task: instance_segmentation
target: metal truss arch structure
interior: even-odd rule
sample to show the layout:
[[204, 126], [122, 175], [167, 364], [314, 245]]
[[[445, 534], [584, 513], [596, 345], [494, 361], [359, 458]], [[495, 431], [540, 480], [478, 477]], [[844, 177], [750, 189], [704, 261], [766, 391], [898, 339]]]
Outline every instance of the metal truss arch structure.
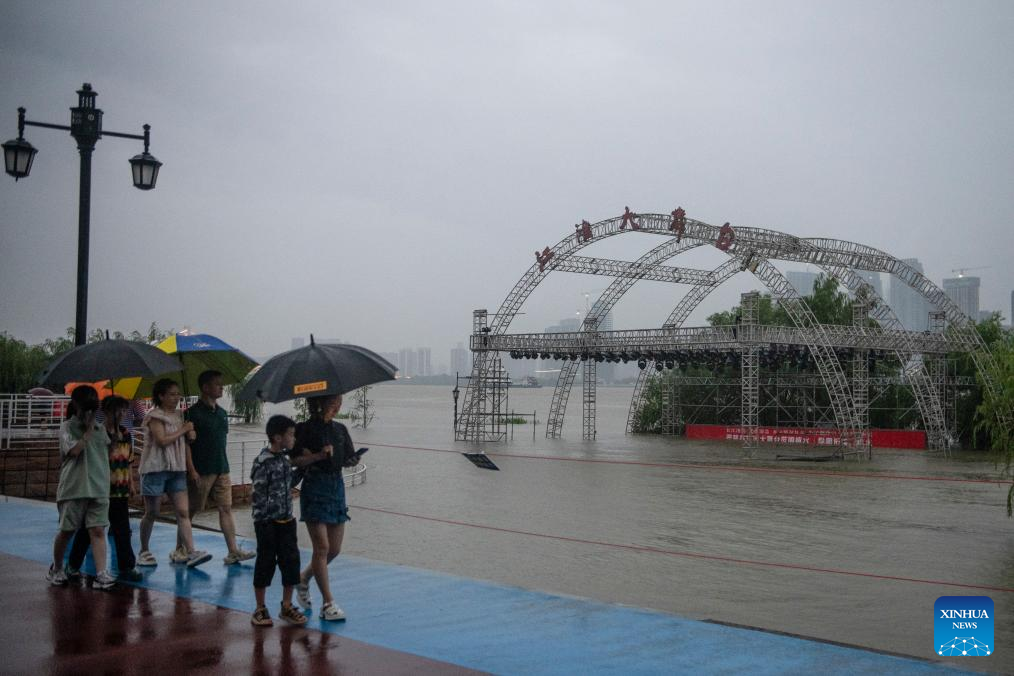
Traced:
[[[587, 331], [590, 326], [589, 319], [598, 327], [618, 301], [641, 279], [658, 280], [654, 272], [667, 261], [676, 256], [691, 249], [703, 246], [700, 242], [686, 240], [678, 241], [674, 240], [661, 244], [643, 255], [632, 264], [632, 268], [646, 271], [642, 277], [630, 275], [616, 278], [598, 298], [589, 311], [583, 328]], [[561, 436], [568, 401], [579, 367], [579, 362], [565, 361], [561, 368], [554, 391], [547, 420], [546, 438], [557, 438]], [[698, 282], [698, 286], [712, 286], [713, 282], [705, 280]], [[589, 412], [585, 409], [584, 417], [589, 418]]]
[[[486, 336], [503, 334], [517, 315], [526, 300], [562, 260], [593, 243], [622, 233], [626, 228], [620, 228], [623, 218], [612, 218], [592, 225], [585, 221], [577, 227], [576, 234], [565, 237], [552, 247], [545, 247], [542, 252], [535, 251], [536, 261], [512, 287], [489, 323], [482, 326], [481, 330]], [[482, 351], [474, 353], [472, 368], [462, 401], [462, 407], [455, 430], [455, 440], [482, 441], [497, 441], [502, 439], [494, 420], [497, 413], [488, 411], [486, 405], [489, 400], [490, 383], [497, 378], [494, 373], [499, 372], [500, 362], [494, 353]]]
[[[947, 430], [943, 407], [938, 394], [921, 359], [916, 361], [917, 366], [908, 376], [908, 382], [912, 389], [921, 415], [927, 430], [928, 441], [930, 449], [944, 449], [949, 445], [950, 436]], [[866, 280], [849, 268], [839, 265], [824, 264], [818, 266], [857, 296], [864, 295], [871, 303], [869, 316], [874, 319], [885, 329], [899, 331], [904, 330], [893, 310]], [[679, 327], [696, 308], [714, 289], [740, 270], [736, 260], [731, 260], [712, 271], [714, 278], [711, 283], [698, 285], [676, 306], [664, 323], [663, 327]], [[629, 410], [626, 431], [632, 433], [637, 412], [642, 404], [645, 390], [651, 371], [647, 370], [640, 373], [636, 382]], [[914, 346], [908, 345], [903, 349], [894, 351], [901, 365], [908, 364], [911, 356], [919, 352]], [[862, 406], [856, 406], [855, 416], [863, 417]], [[807, 240], [801, 240], [805, 246], [811, 246]]]
[[[518, 280], [488, 324], [477, 328], [472, 338], [473, 366], [455, 433], [456, 439], [476, 441], [495, 440], [484, 432], [484, 386], [500, 368], [496, 350], [514, 349], [508, 345], [556, 345], [586, 355], [598, 345], [619, 349], [621, 332], [597, 332], [598, 324], [613, 305], [638, 281], [648, 280], [690, 284], [692, 288], [663, 325], [663, 330], [679, 327], [699, 303], [728, 276], [744, 270], [751, 270], [782, 304], [800, 331], [791, 338], [808, 346], [832, 401], [837, 424], [847, 445], [861, 445], [864, 426], [834, 347], [868, 349], [871, 340], [905, 360], [923, 350], [937, 351], [940, 347], [915, 332], [904, 332], [890, 307], [854, 270], [892, 273], [945, 313], [949, 323], [946, 343], [971, 351], [987, 388], [994, 389], [987, 374], [993, 361], [969, 319], [931, 282], [901, 261], [877, 249], [841, 240], [818, 238], [801, 238], [774, 230], [713, 225], [687, 218], [681, 208], [669, 214], [635, 214], [626, 209], [624, 215], [592, 224], [585, 221], [575, 226], [575, 232], [535, 255], [536, 263]], [[519, 341], [501, 340], [509, 326], [535, 288], [553, 271], [603, 275], [616, 278], [586, 318], [586, 330], [572, 339], [554, 335], [554, 341], [519, 335]], [[878, 337], [862, 326], [854, 326], [847, 335], [831, 331], [819, 323], [770, 260], [798, 261], [820, 267], [854, 293], [870, 298], [869, 315], [879, 325]], [[659, 245], [632, 263], [574, 255], [584, 247], [608, 237], [636, 232], [673, 236], [676, 242]], [[919, 367], [909, 378], [931, 439], [944, 437], [940, 403], [920, 360], [913, 360]], [[711, 244], [730, 256], [730, 260], [712, 271], [665, 266], [663, 262], [688, 249]], [[571, 359], [560, 372], [547, 425], [547, 437], [559, 436], [568, 397], [579, 365]], [[594, 385], [585, 395], [585, 416], [594, 415]], [[646, 377], [639, 380], [632, 406], [640, 397]], [[654, 345], [678, 338], [652, 338]], [[583, 427], [594, 436], [594, 422]], [[1010, 423], [1009, 411], [1003, 422]]]
[[[810, 310], [780, 272], [766, 260], [753, 256], [750, 265], [758, 279], [762, 281], [788, 313], [797, 327], [808, 330], [806, 335], [811, 337], [809, 347], [832, 400], [832, 406], [840, 429], [853, 431], [852, 444], [861, 444], [863, 440], [863, 427], [853, 401], [848, 381], [826, 334], [826, 327], [818, 323]], [[744, 270], [745, 261], [735, 256], [712, 270], [713, 282], [707, 285], [697, 285], [677, 304], [663, 324], [663, 328], [679, 328], [699, 305], [719, 286]], [[651, 370], [645, 369], [640, 372], [634, 388], [627, 420], [627, 432], [632, 432], [637, 412], [642, 403]]]

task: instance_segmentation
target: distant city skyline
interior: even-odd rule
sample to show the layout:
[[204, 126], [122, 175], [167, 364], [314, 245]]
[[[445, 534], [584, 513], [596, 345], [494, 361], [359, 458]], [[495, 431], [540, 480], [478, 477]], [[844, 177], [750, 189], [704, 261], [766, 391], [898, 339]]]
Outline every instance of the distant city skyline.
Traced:
[[947, 296], [951, 299], [966, 316], [978, 322], [980, 309], [979, 304], [980, 278], [973, 276], [961, 276], [954, 278], [944, 278], [942, 287]]

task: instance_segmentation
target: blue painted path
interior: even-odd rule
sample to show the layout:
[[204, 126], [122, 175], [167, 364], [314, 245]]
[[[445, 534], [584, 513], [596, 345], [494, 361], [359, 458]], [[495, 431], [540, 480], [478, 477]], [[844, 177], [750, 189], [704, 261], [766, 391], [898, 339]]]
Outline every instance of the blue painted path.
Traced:
[[[670, 614], [533, 591], [343, 555], [330, 565], [333, 592], [350, 619], [344, 623], [325, 623], [314, 616], [306, 626], [311, 630], [333, 633], [375, 645], [467, 667], [501, 674], [597, 674], [722, 673], [781, 674], [787, 673], [910, 674], [968, 673], [943, 665], [792, 637], [692, 620]], [[240, 611], [253, 612], [253, 562], [231, 566], [221, 564], [226, 551], [223, 538], [217, 533], [195, 530], [195, 545], [216, 555], [213, 560], [196, 569], [168, 564], [168, 554], [175, 545], [175, 526], [156, 524], [151, 547], [160, 563], [156, 569], [147, 569], [141, 586]], [[0, 552], [43, 563], [49, 562], [58, 521], [55, 504], [0, 498], [0, 543]], [[279, 573], [268, 591], [268, 608], [277, 608], [282, 590]], [[316, 611], [321, 601], [312, 584]], [[136, 550], [137, 523], [133, 523]], [[302, 551], [304, 564], [310, 552]]]

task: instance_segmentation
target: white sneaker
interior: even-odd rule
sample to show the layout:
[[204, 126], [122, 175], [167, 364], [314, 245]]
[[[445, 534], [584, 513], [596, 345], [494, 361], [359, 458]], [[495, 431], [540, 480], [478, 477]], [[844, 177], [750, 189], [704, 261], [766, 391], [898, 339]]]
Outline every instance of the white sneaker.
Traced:
[[94, 579], [93, 588], [101, 590], [110, 590], [115, 586], [116, 580], [107, 570], [100, 571]]
[[309, 583], [298, 583], [295, 587], [297, 602], [303, 610], [312, 610], [312, 600], [309, 591]]
[[343, 621], [347, 618], [344, 612], [336, 603], [331, 602], [324, 605], [321, 610], [319, 617], [324, 620], [329, 621]]
[[154, 555], [148, 550], [144, 550], [139, 553], [137, 557], [137, 566], [152, 567], [157, 566], [157, 561]]
[[209, 553], [201, 550], [197, 550], [190, 553], [186, 561], [186, 565], [191, 568], [202, 564], [210, 560], [213, 556]]
[[58, 570], [51, 564], [46, 576], [47, 582], [48, 580], [52, 586], [66, 586], [68, 579], [62, 567]]
[[257, 553], [239, 548], [235, 552], [231, 552], [222, 559], [226, 565], [232, 565], [237, 563], [255, 558]]
[[182, 547], [178, 547], [172, 551], [169, 556], [170, 562], [174, 564], [181, 564], [188, 563], [189, 556], [186, 550]]

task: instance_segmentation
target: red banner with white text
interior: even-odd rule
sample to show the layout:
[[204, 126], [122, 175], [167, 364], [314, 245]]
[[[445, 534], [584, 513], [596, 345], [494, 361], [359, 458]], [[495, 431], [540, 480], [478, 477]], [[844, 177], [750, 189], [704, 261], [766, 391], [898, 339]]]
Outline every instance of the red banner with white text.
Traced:
[[[835, 429], [796, 428], [759, 426], [757, 430], [757, 441], [784, 444], [801, 444], [817, 446], [830, 446], [839, 444], [840, 432]], [[922, 450], [926, 448], [926, 432], [915, 430], [889, 430], [875, 429], [870, 431], [872, 447]], [[690, 439], [707, 439], [729, 441], [738, 441], [743, 439], [742, 427], [735, 426], [688, 424], [686, 428], [686, 437]]]

